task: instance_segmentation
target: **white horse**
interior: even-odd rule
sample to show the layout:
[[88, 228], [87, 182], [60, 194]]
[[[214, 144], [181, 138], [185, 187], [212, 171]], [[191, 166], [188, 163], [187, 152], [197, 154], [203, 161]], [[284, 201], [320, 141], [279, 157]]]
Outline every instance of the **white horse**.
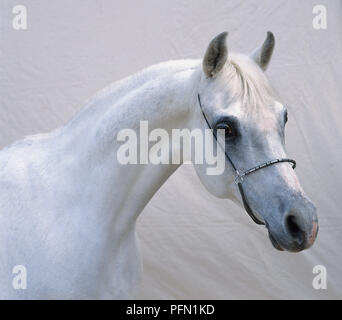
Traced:
[[[120, 144], [117, 140], [118, 131], [124, 128], [138, 128], [140, 120], [148, 120], [150, 129], [163, 128], [169, 132], [173, 129], [196, 128], [206, 129], [208, 124], [215, 128], [223, 128], [226, 134], [224, 148], [239, 170], [245, 170], [266, 161], [285, 157], [284, 132], [286, 109], [276, 98], [264, 73], [272, 55], [274, 44], [273, 34], [269, 32], [264, 43], [250, 55], [227, 54], [226, 33], [219, 34], [209, 45], [203, 60], [184, 60], [167, 62], [150, 67], [137, 74], [115, 83], [99, 93], [66, 125], [52, 133], [28, 137], [0, 151], [0, 299], [47, 299], [128, 298], [138, 285], [141, 272], [141, 262], [135, 236], [135, 229], [137, 217], [155, 193], [180, 165], [123, 165], [117, 162], [117, 152]], [[245, 177], [243, 182], [245, 198], [256, 216], [266, 224], [273, 244], [279, 250], [299, 251], [312, 245], [316, 236], [318, 227], [315, 207], [305, 195], [290, 164], [285, 162], [274, 164]], [[242, 205], [241, 195], [234, 181], [235, 173], [228, 160], [223, 175], [206, 175], [207, 164], [195, 165], [199, 178], [208, 190], [216, 196], [230, 199]], [[26, 267], [27, 287], [24, 291], [13, 287], [13, 268], [18, 265]], [[200, 94], [201, 108], [197, 99]]]

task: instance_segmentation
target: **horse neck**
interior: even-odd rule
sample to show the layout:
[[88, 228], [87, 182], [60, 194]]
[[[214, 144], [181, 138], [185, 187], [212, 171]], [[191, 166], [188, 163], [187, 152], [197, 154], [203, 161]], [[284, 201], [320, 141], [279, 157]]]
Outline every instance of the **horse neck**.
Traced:
[[194, 68], [192, 62], [190, 67], [185, 67], [182, 61], [182, 65], [151, 79], [147, 79], [147, 75], [140, 77], [138, 83], [123, 83], [127, 88], [126, 93], [120, 85], [107, 89], [101, 93], [78, 115], [68, 123], [62, 131], [62, 135], [67, 138], [67, 147], [63, 149], [68, 151], [70, 156], [78, 166], [77, 173], [81, 173], [82, 177], [74, 177], [83, 184], [96, 186], [96, 198], [97, 208], [116, 217], [115, 219], [121, 219], [125, 222], [133, 222], [154, 194], [172, 173], [177, 169], [178, 165], [155, 165], [151, 164], [143, 165], [120, 165], [117, 160], [117, 151], [120, 145], [116, 140], [119, 130], [129, 128], [138, 129], [141, 120], [148, 120], [149, 132], [155, 128], [162, 128], [168, 131], [171, 137], [171, 128], [186, 128], [191, 117], [191, 106], [195, 96], [197, 73], [198, 68]]

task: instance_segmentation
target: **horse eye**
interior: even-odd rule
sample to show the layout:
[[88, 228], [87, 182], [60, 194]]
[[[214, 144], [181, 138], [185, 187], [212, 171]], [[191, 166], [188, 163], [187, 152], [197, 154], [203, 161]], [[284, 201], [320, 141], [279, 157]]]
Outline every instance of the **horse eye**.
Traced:
[[236, 135], [235, 134], [235, 133], [232, 127], [232, 126], [225, 122], [221, 123], [216, 126], [216, 129], [220, 129], [225, 131], [225, 139], [230, 138]]
[[288, 113], [289, 112], [285, 111], [284, 116], [284, 123], [286, 124], [288, 120]]

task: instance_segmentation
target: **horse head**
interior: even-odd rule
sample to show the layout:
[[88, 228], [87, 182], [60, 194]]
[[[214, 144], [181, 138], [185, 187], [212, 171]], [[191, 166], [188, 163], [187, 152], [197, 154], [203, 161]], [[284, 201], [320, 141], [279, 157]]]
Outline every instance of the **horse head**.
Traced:
[[198, 176], [207, 189], [213, 194], [222, 198], [229, 198], [244, 207], [257, 223], [264, 224], [268, 230], [270, 239], [275, 248], [295, 252], [308, 248], [314, 243], [318, 230], [318, 221], [315, 207], [305, 194], [293, 169], [294, 161], [287, 158], [285, 147], [285, 128], [288, 116], [288, 110], [273, 91], [265, 72], [271, 59], [275, 43], [274, 35], [270, 32], [262, 45], [249, 55], [229, 54], [226, 42], [227, 32], [220, 34], [211, 41], [204, 56], [200, 80], [198, 85], [197, 120], [199, 124], [212, 128], [215, 136], [226, 155], [227, 164], [223, 174], [210, 176], [206, 174], [206, 165], [195, 165]]

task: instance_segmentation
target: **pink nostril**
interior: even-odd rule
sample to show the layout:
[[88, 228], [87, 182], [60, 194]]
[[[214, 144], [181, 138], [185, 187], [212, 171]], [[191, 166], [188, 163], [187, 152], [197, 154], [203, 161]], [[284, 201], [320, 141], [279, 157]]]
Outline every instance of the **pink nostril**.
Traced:
[[318, 231], [318, 225], [317, 221], [314, 221], [313, 224], [311, 233], [308, 239], [308, 245], [311, 246], [314, 242], [316, 238]]

